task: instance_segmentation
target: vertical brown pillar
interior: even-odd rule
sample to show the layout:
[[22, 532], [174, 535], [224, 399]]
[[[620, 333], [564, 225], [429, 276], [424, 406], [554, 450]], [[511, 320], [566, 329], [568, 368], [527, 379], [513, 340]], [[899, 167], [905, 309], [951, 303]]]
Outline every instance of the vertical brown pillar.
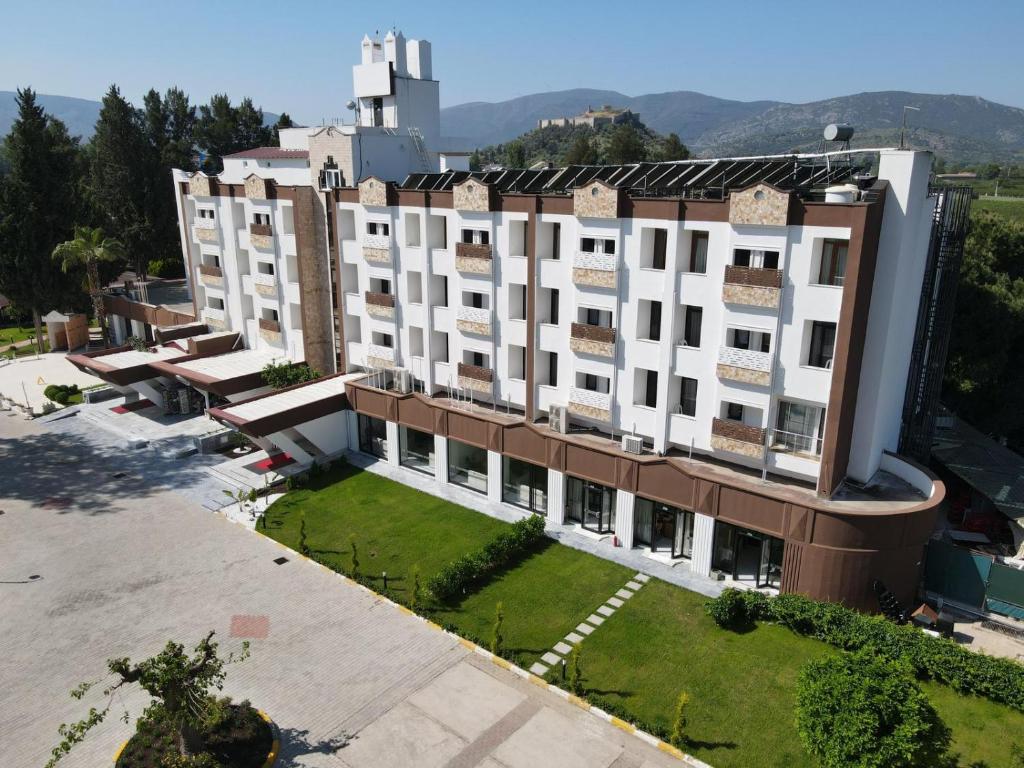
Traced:
[[312, 187], [296, 187], [294, 201], [295, 233], [305, 362], [323, 374], [335, 372], [335, 356], [333, 347], [331, 285], [328, 263], [325, 211]]

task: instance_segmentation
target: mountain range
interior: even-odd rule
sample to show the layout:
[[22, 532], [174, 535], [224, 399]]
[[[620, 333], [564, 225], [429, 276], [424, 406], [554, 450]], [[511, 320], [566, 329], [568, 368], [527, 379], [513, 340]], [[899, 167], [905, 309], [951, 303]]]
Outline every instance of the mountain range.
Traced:
[[965, 163], [1021, 161], [1024, 157], [1024, 110], [972, 96], [926, 94], [898, 91], [861, 93], [802, 104], [768, 101], [738, 102], [689, 91], [678, 91], [632, 97], [610, 90], [575, 89], [534, 94], [496, 103], [473, 102], [442, 109], [442, 129], [446, 134], [466, 137], [474, 147], [504, 142], [536, 127], [537, 119], [576, 115], [591, 107], [610, 105], [635, 111], [646, 125], [661, 133], [675, 132], [699, 156], [736, 156], [812, 150], [820, 144], [823, 127], [832, 122], [846, 122], [855, 127], [854, 146], [873, 147], [898, 145], [904, 105], [920, 109], [908, 112], [907, 144], [933, 150], [950, 161]]

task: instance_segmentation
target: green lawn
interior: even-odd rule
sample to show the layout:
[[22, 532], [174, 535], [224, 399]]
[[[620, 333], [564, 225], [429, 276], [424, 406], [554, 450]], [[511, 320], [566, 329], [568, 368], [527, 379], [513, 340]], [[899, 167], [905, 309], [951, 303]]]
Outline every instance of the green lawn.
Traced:
[[[26, 339], [34, 338], [35, 334], [34, 327], [23, 328], [18, 326], [8, 326], [4, 327], [0, 327], [0, 350], [5, 350], [11, 344], [22, 341]], [[46, 333], [44, 326], [43, 333], [45, 339]]]
[[[718, 628], [703, 612], [704, 597], [653, 579], [582, 644], [582, 671], [588, 698], [629, 719], [667, 731], [678, 694], [685, 689], [691, 696], [688, 751], [720, 768], [735, 766], [815, 766], [815, 762], [803, 751], [794, 725], [795, 686], [799, 670], [811, 659], [838, 652], [825, 644], [770, 624], [740, 634]], [[378, 476], [343, 464], [275, 503], [268, 512], [266, 534], [298, 550], [300, 512], [305, 514], [308, 543], [314, 555], [342, 572], [350, 571], [349, 535], [356, 534], [362, 573], [382, 588], [381, 570], [388, 571], [390, 591], [402, 602], [409, 602], [409, 569], [418, 564], [423, 584], [450, 560], [489, 541], [508, 524]], [[623, 585], [634, 571], [548, 540], [540, 549], [451, 606], [427, 605], [423, 609], [434, 619], [485, 645], [490, 641], [496, 603], [503, 602], [505, 649], [527, 668]], [[1024, 714], [980, 698], [961, 696], [941, 685], [929, 683], [923, 687], [952, 733], [953, 748], [963, 766], [1006, 766], [1012, 740], [1024, 742]], [[556, 668], [548, 676], [556, 683], [561, 674]]]
[[980, 198], [973, 201], [972, 205], [972, 209], [989, 211], [1004, 218], [1015, 221], [1024, 222], [1024, 199], [1008, 199]]

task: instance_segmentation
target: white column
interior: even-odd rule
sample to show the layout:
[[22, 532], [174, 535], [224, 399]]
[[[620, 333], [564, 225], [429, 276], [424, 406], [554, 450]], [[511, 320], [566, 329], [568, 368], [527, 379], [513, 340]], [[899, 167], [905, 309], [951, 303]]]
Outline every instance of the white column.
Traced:
[[439, 484], [445, 484], [448, 479], [448, 443], [446, 437], [439, 435], [435, 435], [435, 467], [436, 479]]
[[350, 410], [345, 412], [346, 418], [346, 425], [348, 436], [349, 449], [353, 451], [359, 451], [358, 414], [354, 411]]
[[619, 545], [627, 549], [632, 548], [634, 535], [634, 518], [635, 494], [619, 489], [616, 493], [616, 504], [615, 533], [619, 541]]
[[547, 495], [548, 518], [552, 523], [560, 525], [564, 523], [565, 507], [565, 501], [564, 474], [557, 470], [549, 468], [548, 472]]
[[693, 550], [690, 565], [692, 571], [705, 576], [709, 575], [711, 567], [714, 532], [714, 518], [700, 513], [695, 513], [693, 537]]
[[488, 500], [499, 504], [502, 500], [502, 454], [498, 452], [488, 451], [487, 483], [488, 485]]
[[394, 422], [386, 421], [386, 429], [387, 449], [386, 454], [388, 463], [393, 466], [400, 466], [399, 425]]

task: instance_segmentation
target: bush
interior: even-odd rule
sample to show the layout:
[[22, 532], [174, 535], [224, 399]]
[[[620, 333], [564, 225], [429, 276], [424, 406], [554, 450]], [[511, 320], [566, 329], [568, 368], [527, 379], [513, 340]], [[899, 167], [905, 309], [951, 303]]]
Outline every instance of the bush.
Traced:
[[321, 374], [307, 364], [303, 363], [294, 365], [287, 362], [276, 363], [271, 361], [261, 371], [263, 383], [274, 389], [279, 389], [320, 378]]
[[428, 589], [438, 600], [449, 600], [465, 591], [469, 587], [486, 579], [495, 571], [521, 556], [544, 537], [544, 517], [532, 515], [512, 524], [509, 530], [501, 533], [477, 551], [462, 555], [429, 580]]
[[749, 591], [736, 596], [737, 590], [727, 590], [706, 605], [707, 612], [721, 626], [736, 627], [722, 621], [738, 615], [741, 622], [772, 621], [787, 627], [799, 634], [810, 636], [839, 648], [852, 651], [867, 648], [886, 659], [907, 664], [917, 676], [936, 680], [949, 686], [958, 692], [982, 696], [1024, 712], [1024, 666], [1011, 660], [978, 654], [962, 647], [949, 639], [931, 636], [911, 625], [897, 625], [880, 616], [867, 616], [838, 604], [819, 602], [799, 595], [785, 594], [772, 598]]
[[806, 748], [827, 768], [888, 768], [934, 765], [949, 744], [949, 734], [904, 664], [874, 656], [869, 650], [858, 652], [812, 662], [801, 671], [797, 689], [797, 730]]
[[67, 405], [71, 397], [79, 393], [78, 385], [48, 385], [44, 390], [44, 396], [48, 399], [60, 405]]
[[172, 259], [160, 259], [149, 261], [147, 268], [147, 272], [149, 276], [163, 278], [181, 278], [185, 277], [185, 270], [183, 261], [179, 259], [170, 258]]

